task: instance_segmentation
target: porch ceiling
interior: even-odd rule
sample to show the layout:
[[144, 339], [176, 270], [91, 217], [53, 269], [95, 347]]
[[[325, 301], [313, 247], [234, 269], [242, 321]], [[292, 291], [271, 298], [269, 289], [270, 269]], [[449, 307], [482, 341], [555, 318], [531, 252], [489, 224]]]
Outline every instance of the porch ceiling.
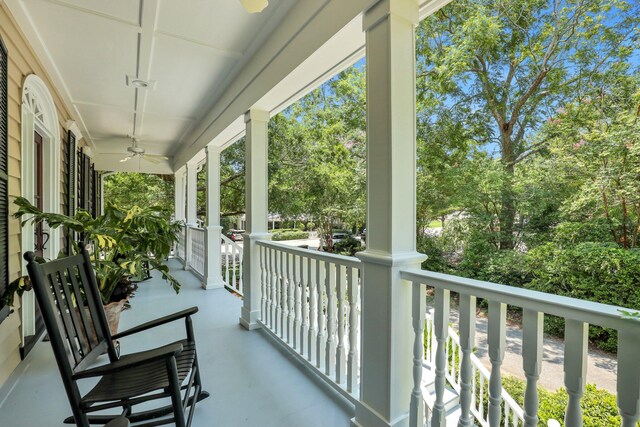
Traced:
[[[135, 135], [142, 139], [139, 144], [152, 154], [172, 156], [176, 150], [176, 144], [213, 105], [225, 86], [280, 23], [295, 0], [270, 0], [269, 6], [260, 14], [248, 14], [237, 0], [213, 1], [207, 0], [153, 1], [129, 0], [8, 0], [8, 4], [39, 55], [77, 118], [83, 134], [97, 155], [110, 153], [116, 162], [127, 154], [126, 148], [132, 144], [127, 135]], [[138, 89], [126, 85], [126, 76], [157, 81], [154, 89]]]

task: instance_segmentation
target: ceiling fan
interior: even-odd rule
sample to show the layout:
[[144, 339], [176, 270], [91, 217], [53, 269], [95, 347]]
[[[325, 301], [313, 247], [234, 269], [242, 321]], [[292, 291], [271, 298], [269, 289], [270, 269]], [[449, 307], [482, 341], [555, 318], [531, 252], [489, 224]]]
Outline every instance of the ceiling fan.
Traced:
[[136, 157], [140, 158], [155, 164], [159, 164], [161, 160], [168, 160], [167, 156], [158, 155], [150, 154], [146, 154], [144, 148], [138, 146], [138, 138], [134, 136], [129, 136], [132, 141], [132, 145], [126, 148], [129, 153], [130, 154], [119, 161], [122, 162], [126, 162]]
[[240, 0], [242, 5], [248, 13], [260, 13], [268, 6], [269, 2], [268, 0]]

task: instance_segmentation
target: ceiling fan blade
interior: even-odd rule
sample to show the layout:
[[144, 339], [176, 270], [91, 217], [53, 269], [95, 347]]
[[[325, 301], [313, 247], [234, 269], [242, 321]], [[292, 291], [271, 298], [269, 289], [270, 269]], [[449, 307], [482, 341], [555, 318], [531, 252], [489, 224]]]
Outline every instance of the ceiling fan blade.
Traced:
[[144, 158], [147, 161], [154, 164], [159, 164], [160, 162], [154, 158], [153, 158], [148, 155], [145, 154], [140, 157]]
[[259, 13], [263, 11], [269, 4], [268, 0], [240, 0], [241, 4], [248, 13]]
[[132, 158], [132, 156], [127, 156], [129, 157], [126, 157], [120, 160], [121, 163], [126, 162]]
[[149, 154], [145, 154], [145, 157], [148, 157], [153, 158], [159, 160], [168, 160], [169, 158], [169, 157], [162, 155]]

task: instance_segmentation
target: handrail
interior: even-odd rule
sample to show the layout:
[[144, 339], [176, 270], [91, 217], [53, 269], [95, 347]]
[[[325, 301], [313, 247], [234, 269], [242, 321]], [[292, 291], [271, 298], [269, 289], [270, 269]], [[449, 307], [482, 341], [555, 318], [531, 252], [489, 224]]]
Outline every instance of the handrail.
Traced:
[[256, 242], [260, 246], [268, 247], [294, 255], [301, 255], [316, 259], [323, 261], [338, 263], [347, 267], [360, 268], [361, 263], [359, 259], [352, 257], [313, 250], [288, 245], [265, 240], [260, 240]]
[[401, 270], [401, 278], [417, 283], [425, 283], [435, 288], [447, 289], [452, 292], [469, 294], [490, 300], [498, 300], [506, 304], [534, 310], [569, 319], [619, 330], [637, 331], [638, 325], [637, 320], [624, 318], [619, 310], [627, 310], [625, 308], [579, 299], [488, 282], [413, 268]]
[[[488, 392], [487, 420], [492, 425], [499, 425], [502, 414], [501, 402], [506, 402], [503, 421], [509, 418], [515, 423], [517, 412], [510, 409], [502, 387], [501, 368], [505, 352], [507, 305], [523, 308], [523, 331], [522, 346], [523, 366], [527, 383], [524, 398], [524, 416], [529, 420], [537, 420], [538, 408], [537, 383], [540, 375], [543, 356], [543, 321], [545, 315], [554, 315], [565, 319], [564, 350], [564, 383], [568, 396], [565, 417], [565, 425], [582, 425], [581, 400], [585, 393], [588, 346], [588, 325], [597, 325], [615, 329], [618, 333], [617, 401], [623, 426], [634, 426], [640, 414], [637, 403], [640, 398], [640, 366], [637, 361], [640, 338], [640, 321], [623, 317], [625, 308], [540, 292], [412, 268], [400, 271], [401, 278], [412, 283], [412, 314], [414, 334], [414, 378], [411, 405], [413, 415], [419, 413], [421, 374], [426, 291], [429, 287], [434, 288], [434, 332], [438, 345], [435, 357], [436, 373], [436, 401], [433, 406], [432, 419], [441, 420], [445, 416], [444, 397], [444, 383], [452, 373], [446, 352], [450, 331], [448, 327], [451, 292], [457, 293], [460, 303], [460, 329], [463, 334], [459, 346], [463, 357], [460, 364], [462, 417], [466, 418], [471, 414], [477, 419], [475, 404], [470, 407], [475, 387], [473, 368], [473, 324], [475, 317], [476, 297], [488, 301], [488, 352], [491, 363]], [[421, 425], [422, 420], [414, 415], [410, 424], [414, 427]], [[480, 391], [486, 382], [481, 374], [479, 378]], [[484, 405], [477, 407], [482, 419]]]

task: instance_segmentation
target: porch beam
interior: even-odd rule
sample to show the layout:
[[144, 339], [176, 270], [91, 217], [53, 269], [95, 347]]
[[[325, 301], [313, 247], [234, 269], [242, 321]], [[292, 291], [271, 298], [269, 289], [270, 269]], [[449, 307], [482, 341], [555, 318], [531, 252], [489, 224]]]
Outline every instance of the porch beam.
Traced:
[[412, 292], [410, 283], [400, 279], [400, 269], [419, 266], [424, 257], [416, 252], [415, 223], [416, 219], [415, 136], [415, 47], [414, 30], [419, 18], [418, 0], [380, 0], [364, 13], [363, 28], [366, 33], [367, 139], [367, 250], [357, 255], [362, 261], [362, 335], [360, 400], [352, 426], [383, 427], [408, 426], [412, 385]]
[[268, 157], [268, 127], [269, 115], [268, 111], [252, 109], [245, 114], [246, 134], [246, 152], [245, 156], [246, 184], [246, 232], [243, 236], [244, 284], [244, 295], [243, 306], [239, 323], [248, 330], [259, 328], [258, 321], [261, 317], [261, 283], [260, 254], [257, 242], [261, 240], [268, 240], [269, 236], [267, 227], [268, 213], [268, 173], [267, 169]]
[[202, 285], [204, 289], [215, 289], [224, 287], [224, 283], [222, 278], [221, 261], [221, 232], [222, 228], [220, 225], [220, 157], [221, 147], [210, 144], [205, 147], [206, 157], [206, 213], [205, 236], [205, 281]]

